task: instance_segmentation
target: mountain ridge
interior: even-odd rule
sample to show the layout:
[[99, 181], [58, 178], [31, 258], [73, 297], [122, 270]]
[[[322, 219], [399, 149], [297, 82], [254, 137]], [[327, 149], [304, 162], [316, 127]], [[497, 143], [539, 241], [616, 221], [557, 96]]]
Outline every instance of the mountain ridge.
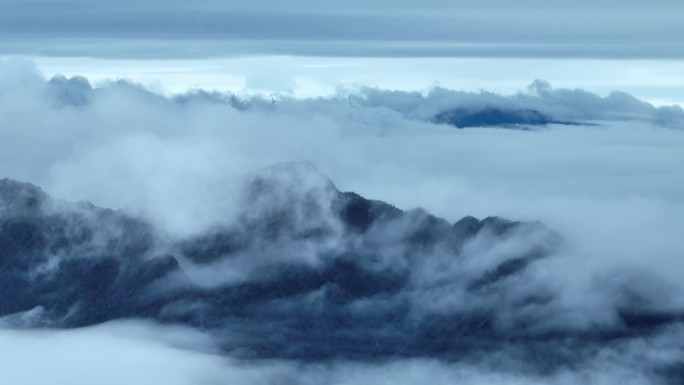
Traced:
[[442, 112], [434, 116], [433, 122], [440, 124], [448, 124], [459, 128], [482, 127], [499, 127], [523, 129], [529, 126], [543, 126], [551, 124], [570, 125], [587, 125], [579, 122], [560, 120], [555, 119], [537, 110], [529, 108], [525, 109], [508, 109], [489, 106], [473, 109], [467, 108], [456, 108]]
[[[569, 356], [566, 350], [553, 348], [558, 344], [590, 345], [679, 322], [676, 314], [652, 314], [637, 309], [624, 313], [625, 324], [600, 331], [547, 326], [542, 315], [559, 311], [551, 285], [542, 291], [520, 292], [514, 289], [520, 280], [528, 280], [531, 267], [553, 256], [563, 243], [561, 236], [537, 222], [519, 222], [492, 217], [481, 220], [468, 216], [452, 224], [423, 210], [404, 211], [381, 201], [369, 200], [351, 192], [342, 192], [316, 174], [305, 176], [315, 181], [308, 190], [297, 175], [316, 170], [283, 166], [251, 187], [245, 212], [232, 224], [219, 226], [206, 233], [175, 240], [161, 248], [152, 225], [127, 213], [65, 202], [58, 205], [38, 187], [5, 179], [0, 184], [0, 265], [4, 273], [0, 277], [0, 326], [70, 328], [129, 318], [148, 318], [163, 323], [182, 324], [204, 330], [213, 336], [227, 355], [248, 358], [276, 358], [315, 361], [332, 358], [352, 360], [373, 360], [391, 357], [429, 357], [452, 360], [494, 351], [505, 345], [515, 346], [524, 357], [544, 363], [536, 369], [562, 366]], [[541, 314], [529, 314], [529, 304], [536, 304]], [[505, 312], [507, 324], [499, 317]]]

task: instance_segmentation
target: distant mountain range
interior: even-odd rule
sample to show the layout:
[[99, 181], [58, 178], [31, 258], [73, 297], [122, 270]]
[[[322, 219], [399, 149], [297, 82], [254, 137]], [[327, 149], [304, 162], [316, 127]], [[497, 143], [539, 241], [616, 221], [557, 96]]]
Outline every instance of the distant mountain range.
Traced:
[[435, 123], [452, 125], [459, 128], [476, 127], [485, 127], [489, 126], [494, 127], [523, 128], [527, 126], [537, 126], [550, 124], [579, 125], [583, 123], [576, 122], [557, 120], [534, 109], [514, 109], [510, 110], [492, 107], [486, 107], [477, 109], [459, 108], [450, 110], [437, 114], [433, 120]]
[[232, 221], [194, 236], [170, 240], [159, 235], [150, 223], [120, 211], [55, 200], [35, 186], [7, 179], [0, 180], [0, 324], [6, 327], [37, 327], [70, 328], [127, 318], [148, 318], [164, 323], [179, 323], [202, 329], [214, 335], [227, 354], [241, 357], [280, 358], [314, 361], [332, 358], [371, 360], [386, 357], [434, 357], [456, 361], [503, 348], [514, 349], [537, 370], [565, 365], [581, 356], [575, 349], [590, 349], [607, 341], [642, 333], [678, 320], [677, 315], [640, 311], [638, 307], [617, 309], [622, 321], [612, 329], [580, 330], [545, 325], [544, 318], [561, 317], [553, 289], [520, 290], [533, 265], [552, 256], [562, 243], [560, 236], [539, 223], [517, 222], [495, 217], [480, 220], [469, 216], [451, 224], [420, 209], [404, 211], [380, 201], [366, 199], [354, 193], [338, 191], [329, 180], [308, 164], [277, 165], [256, 176], [246, 187], [244, 210]]

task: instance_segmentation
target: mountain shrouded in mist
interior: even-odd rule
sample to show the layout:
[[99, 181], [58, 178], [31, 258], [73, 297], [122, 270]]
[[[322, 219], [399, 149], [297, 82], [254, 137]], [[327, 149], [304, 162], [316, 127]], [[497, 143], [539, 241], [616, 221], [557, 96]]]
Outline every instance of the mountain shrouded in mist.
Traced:
[[530, 109], [520, 110], [505, 110], [489, 107], [473, 111], [462, 109], [451, 110], [440, 113], [434, 117], [434, 122], [439, 123], [449, 124], [459, 128], [474, 127], [507, 127], [511, 128], [552, 124], [562, 124], [571, 125], [579, 123], [559, 121], [552, 118], [535, 110]]
[[[473, 339], [498, 339], [510, 332], [498, 329], [495, 309], [474, 299], [497, 298], [508, 280], [512, 280], [537, 259], [548, 257], [560, 238], [540, 224], [513, 222], [493, 217], [481, 221], [468, 216], [454, 225], [420, 210], [404, 212], [383, 202], [367, 200], [356, 194], [339, 192], [330, 181], [308, 164], [288, 164], [271, 167], [251, 181], [245, 189], [244, 210], [235, 223], [184, 239], [169, 241], [156, 238], [152, 225], [121, 212], [98, 208], [87, 203], [75, 204], [54, 200], [35, 186], [6, 179], [0, 183], [3, 222], [0, 228], [3, 274], [0, 284], [4, 293], [0, 305], [3, 321], [20, 327], [76, 327], [125, 318], [150, 318], [167, 323], [182, 323], [209, 330], [223, 340], [225, 349], [249, 356], [317, 360], [335, 356], [358, 358], [390, 356], [460, 357], [478, 344]], [[450, 270], [462, 263], [470, 242], [501, 244], [517, 239], [529, 240], [469, 276], [457, 271], [435, 280], [423, 275], [437, 263]], [[469, 306], [435, 314], [417, 300], [435, 290], [434, 300], [448, 300], [452, 292], [474, 297]], [[241, 271], [242, 277], [193, 278], [184, 266]], [[436, 338], [435, 333], [447, 333], [451, 338]], [[549, 301], [532, 295], [528, 301]]]
[[184, 324], [211, 333], [226, 354], [239, 357], [294, 359], [308, 362], [332, 359], [435, 358], [460, 361], [509, 349], [526, 362], [530, 370], [545, 372], [581, 363], [603, 344], [617, 343], [678, 325], [682, 315], [647, 307], [630, 288], [623, 288], [626, 302], [613, 304], [618, 318], [600, 328], [575, 325], [549, 283], [535, 282], [530, 272], [536, 261], [554, 257], [562, 237], [539, 223], [515, 222], [495, 217], [479, 220], [470, 216], [451, 224], [420, 209], [403, 211], [383, 202], [370, 200], [351, 192], [341, 192], [310, 164], [279, 164], [257, 174], [242, 190], [243, 211], [231, 222], [182, 239], [166, 239], [144, 220], [86, 203], [70, 203], [51, 198], [38, 187], [7, 179], [0, 181], [0, 245], [3, 274], [0, 278], [0, 315], [3, 324], [21, 328], [70, 328], [129, 318], [145, 318], [171, 324]]

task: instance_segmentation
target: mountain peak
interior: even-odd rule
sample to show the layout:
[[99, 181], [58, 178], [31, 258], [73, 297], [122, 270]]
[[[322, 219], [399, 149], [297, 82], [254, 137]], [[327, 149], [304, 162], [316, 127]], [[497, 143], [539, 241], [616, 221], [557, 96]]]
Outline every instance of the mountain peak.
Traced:
[[265, 184], [276, 185], [289, 188], [295, 187], [304, 190], [318, 190], [325, 191], [330, 190], [337, 191], [337, 189], [331, 180], [309, 161], [301, 161], [299, 162], [283, 162], [274, 164], [259, 171], [254, 178], [254, 182], [261, 185]]
[[457, 108], [437, 114], [434, 118], [434, 122], [452, 125], [459, 128], [476, 127], [486, 127], [490, 126], [497, 127], [532, 126], [536, 126], [550, 124], [578, 124], [576, 123], [560, 121], [538, 111], [533, 109], [504, 109], [489, 106], [479, 109]]
[[16, 181], [8, 178], [0, 179], [0, 205], [6, 210], [20, 211], [25, 210], [33, 210], [39, 208], [48, 197], [44, 191], [38, 187], [29, 183]]
[[[490, 327], [463, 327], [469, 325], [493, 325], [500, 308], [483, 307], [472, 310], [457, 305], [435, 314], [426, 307], [425, 294], [430, 293], [429, 302], [447, 303], [459, 292], [473, 303], [489, 303], [491, 298], [501, 298], [506, 303], [520, 303], [520, 308], [511, 309], [525, 316], [524, 306], [535, 297], [510, 301], [510, 286], [535, 262], [553, 254], [544, 234], [537, 237], [511, 230], [519, 224], [498, 218], [467, 218], [453, 226], [421, 209], [404, 211], [380, 201], [369, 200], [351, 192], [339, 192], [330, 180], [308, 162], [278, 164], [258, 172], [249, 186], [243, 214], [231, 226], [214, 228], [205, 234], [183, 239], [162, 239], [141, 219], [91, 206], [75, 207], [68, 202], [48, 210], [4, 212], [0, 231], [0, 292], [9, 294], [0, 297], [0, 323], [70, 327], [88, 325], [125, 318], [141, 317], [202, 328], [213, 334], [226, 351], [244, 350], [257, 357], [306, 360], [331, 358], [364, 359], [395, 356], [399, 345], [406, 357], [452, 358], [475, 350], [465, 339], [497, 340], [499, 333]], [[34, 207], [52, 198], [33, 185], [5, 180], [0, 181], [0, 199], [8, 206]], [[491, 252], [498, 243], [513, 239], [519, 246], [480, 260], [476, 267], [470, 266], [473, 257]], [[491, 235], [476, 256], [468, 245], [482, 229], [491, 229]], [[285, 338], [273, 340], [267, 337], [276, 324]], [[380, 331], [391, 322], [396, 331], [388, 334]], [[377, 338], [378, 346], [368, 349], [369, 338]], [[447, 335], [451, 338], [436, 340], [432, 335]], [[438, 268], [439, 274], [425, 274]]]

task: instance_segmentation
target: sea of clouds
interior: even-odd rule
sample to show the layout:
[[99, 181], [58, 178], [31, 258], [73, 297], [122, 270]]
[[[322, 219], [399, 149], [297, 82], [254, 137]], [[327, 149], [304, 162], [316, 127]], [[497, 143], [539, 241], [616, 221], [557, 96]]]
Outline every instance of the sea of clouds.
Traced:
[[[492, 92], [464, 92], [435, 88], [425, 94], [367, 88], [340, 88], [336, 96], [304, 99], [265, 95], [242, 95], [198, 90], [173, 97], [164, 97], [123, 79], [92, 85], [82, 77], [46, 79], [32, 63], [0, 62], [0, 176], [34, 183], [55, 197], [71, 201], [85, 200], [147, 218], [165, 237], [180, 238], [199, 234], [219, 224], [229, 223], [241, 209], [238, 197], [245, 179], [276, 162], [310, 161], [342, 191], [351, 191], [407, 209], [419, 207], [453, 222], [467, 215], [484, 217], [496, 215], [515, 220], [540, 221], [564, 236], [564, 245], [554, 258], [535, 266], [532, 281], [550, 284], [570, 313], [563, 319], [583, 326], [613, 322], [609, 305], [631, 300], [609, 288], [628, 287], [651, 308], [684, 314], [682, 252], [684, 245], [684, 114], [679, 106], [655, 107], [619, 91], [603, 97], [584, 90], [555, 89], [546, 81], [533, 81], [525, 94], [502, 95]], [[194, 330], [127, 321], [74, 330], [0, 330], [0, 357], [7, 365], [0, 375], [2, 382], [33, 384], [117, 383], [202, 384], [243, 383], [249, 384], [444, 383], [573, 383], [641, 384], [672, 380], [681, 372], [658, 372], [684, 361], [681, 326], [675, 325], [642, 337], [613, 342], [592, 352], [591, 364], [546, 375], [527, 373], [512, 351], [470, 362], [448, 363], [430, 359], [400, 359], [374, 363], [346, 362], [302, 363], [275, 360], [246, 362], [219, 355], [209, 338]], [[555, 117], [588, 123], [584, 125], [553, 125], [525, 130], [491, 127], [463, 129], [431, 123], [434, 114], [456, 107], [478, 108], [533, 109]]]

